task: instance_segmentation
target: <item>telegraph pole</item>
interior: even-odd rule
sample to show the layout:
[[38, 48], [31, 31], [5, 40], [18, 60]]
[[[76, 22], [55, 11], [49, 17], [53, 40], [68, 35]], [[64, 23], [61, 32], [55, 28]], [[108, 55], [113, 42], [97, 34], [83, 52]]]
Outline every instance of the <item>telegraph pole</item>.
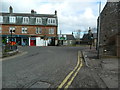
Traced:
[[100, 48], [99, 49], [100, 46], [100, 28], [101, 18], [100, 14], [101, 10], [101, 0], [99, 2], [99, 16], [98, 23], [99, 21], [98, 26], [98, 33], [97, 31], [98, 35], [98, 39], [97, 44], [98, 56], [97, 54], [98, 58], [100, 58], [100, 54], [99, 56], [100, 52], [100, 49], [99, 51]]

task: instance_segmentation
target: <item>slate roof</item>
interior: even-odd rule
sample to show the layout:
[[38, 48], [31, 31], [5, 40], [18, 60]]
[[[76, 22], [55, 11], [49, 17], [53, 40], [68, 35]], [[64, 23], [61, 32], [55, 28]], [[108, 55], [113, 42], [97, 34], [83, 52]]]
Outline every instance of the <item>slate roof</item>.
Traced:
[[[22, 20], [23, 17], [29, 17], [29, 24], [28, 25], [36, 25], [35, 22], [36, 19], [34, 18], [39, 17], [42, 19], [42, 24], [39, 25], [51, 25], [49, 26], [53, 25], [51, 26], [57, 26], [58, 24], [58, 22], [57, 15], [53, 14], [36, 14], [28, 13], [0, 13], [0, 16], [2, 14], [3, 18], [3, 20], [4, 20], [2, 24], [7, 24], [11, 24], [11, 23], [9, 23], [9, 16], [15, 16], [16, 18], [16, 23], [12, 23], [13, 24], [18, 25], [23, 25]], [[56, 19], [56, 23], [54, 24], [47, 24], [48, 17], [49, 18], [55, 18]], [[24, 24], [26, 25], [28, 24]], [[38, 24], [37, 23], [37, 25], [38, 25]]]
[[[9, 12], [0, 12], [0, 16], [3, 16], [3, 22], [1, 23], [0, 24], [11, 24], [20, 25], [24, 25], [24, 23], [22, 23], [23, 19], [23, 17], [28, 17], [29, 19], [29, 23], [25, 24], [26, 25], [43, 25], [54, 26], [58, 26], [57, 12], [56, 10], [54, 14], [37, 14], [36, 11], [32, 10], [34, 11], [31, 10], [31, 13], [13, 13], [13, 10], [9, 10]], [[9, 16], [15, 16], [16, 18], [16, 22], [14, 23], [9, 23]], [[42, 23], [38, 24], [36, 24], [36, 17], [40, 17], [42, 19]], [[55, 18], [56, 22], [54, 23], [47, 23], [49, 18]], [[12, 9], [11, 5], [9, 9]]]
[[56, 18], [58, 17], [54, 14], [37, 14], [25, 13], [8, 13], [0, 12], [1, 15], [2, 13], [2, 16], [22, 16], [35, 17], [47, 17], [50, 18], [48, 17], [52, 18]]

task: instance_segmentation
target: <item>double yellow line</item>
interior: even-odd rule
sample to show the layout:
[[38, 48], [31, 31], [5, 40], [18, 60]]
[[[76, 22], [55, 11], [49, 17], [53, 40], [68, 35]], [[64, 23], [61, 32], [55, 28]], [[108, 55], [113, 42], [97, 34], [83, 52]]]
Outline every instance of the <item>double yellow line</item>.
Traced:
[[78, 61], [76, 66], [75, 67], [67, 76], [58, 87], [57, 90], [61, 89], [59, 88], [63, 88], [67, 89], [71, 84], [74, 79], [82, 66], [82, 56], [79, 50], [78, 53]]

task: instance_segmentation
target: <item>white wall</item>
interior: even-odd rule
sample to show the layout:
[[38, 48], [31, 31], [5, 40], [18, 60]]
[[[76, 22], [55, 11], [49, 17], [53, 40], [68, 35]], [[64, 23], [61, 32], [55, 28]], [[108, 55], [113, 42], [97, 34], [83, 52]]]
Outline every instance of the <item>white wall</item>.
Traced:
[[67, 40], [64, 40], [63, 43], [63, 45], [68, 45], [68, 44]]
[[48, 40], [41, 39], [40, 37], [36, 37], [36, 46], [48, 46]]
[[30, 45], [30, 36], [29, 38], [29, 47]]
[[48, 46], [48, 40], [44, 40], [44, 46]]
[[40, 37], [36, 37], [36, 46], [41, 46], [41, 41], [40, 43], [41, 39]]

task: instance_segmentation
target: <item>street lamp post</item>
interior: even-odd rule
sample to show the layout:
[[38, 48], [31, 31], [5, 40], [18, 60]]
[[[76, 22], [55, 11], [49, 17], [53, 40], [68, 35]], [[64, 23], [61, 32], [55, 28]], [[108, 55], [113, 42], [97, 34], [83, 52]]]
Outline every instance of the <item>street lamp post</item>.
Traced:
[[[12, 44], [12, 30], [10, 30], [11, 36], [11, 40], [10, 40]], [[11, 49], [12, 51], [12, 45], [10, 45]]]
[[11, 40], [10, 40], [12, 43], [12, 30], [10, 30], [11, 34]]
[[11, 33], [15, 33], [15, 30], [13, 29], [10, 30], [11, 36], [11, 41], [10, 39], [11, 43], [11, 49], [13, 49], [12, 44], [13, 46], [13, 34]]

